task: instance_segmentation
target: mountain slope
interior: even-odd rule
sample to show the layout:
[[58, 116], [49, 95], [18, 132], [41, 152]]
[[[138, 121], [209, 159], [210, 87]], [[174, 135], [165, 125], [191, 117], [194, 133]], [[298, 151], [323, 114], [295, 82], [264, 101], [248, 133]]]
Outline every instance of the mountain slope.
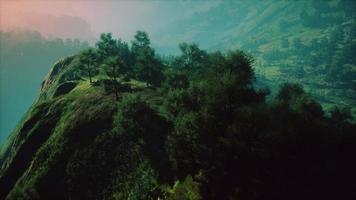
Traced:
[[355, 22], [356, 2], [347, 0], [323, 1], [318, 0], [306, 1], [271, 0], [263, 1], [242, 1], [224, 1], [207, 11], [196, 14], [190, 18], [173, 23], [167, 30], [173, 30], [161, 38], [165, 41], [184, 41], [197, 42], [204, 48], [211, 50], [221, 50], [226, 51], [230, 49], [241, 48], [252, 53], [256, 60], [254, 67], [258, 76], [271, 88], [275, 91], [279, 84], [286, 82], [295, 82], [303, 84], [307, 91], [320, 101], [326, 109], [336, 105], [347, 107], [354, 107], [356, 101], [355, 82], [356, 73], [355, 68], [356, 64], [355, 60], [350, 58], [356, 53]]

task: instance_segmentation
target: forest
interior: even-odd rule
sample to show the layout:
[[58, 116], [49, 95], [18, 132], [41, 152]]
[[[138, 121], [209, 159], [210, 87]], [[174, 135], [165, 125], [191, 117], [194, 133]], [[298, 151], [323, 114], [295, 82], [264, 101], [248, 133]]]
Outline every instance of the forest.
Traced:
[[103, 33], [94, 47], [86, 49], [75, 55], [59, 60], [53, 67], [42, 84], [40, 95], [16, 129], [10, 140], [1, 153], [0, 188], [2, 188], [1, 199], [189, 199], [340, 199], [355, 198], [355, 173], [356, 133], [350, 110], [337, 107], [326, 110], [297, 83], [282, 83], [275, 95], [266, 87], [256, 87], [256, 75], [253, 67], [254, 59], [250, 53], [239, 50], [207, 52], [194, 43], [179, 43], [180, 54], [173, 56], [163, 56], [156, 53], [146, 32], [137, 31], [131, 44], [115, 38], [109, 33]]

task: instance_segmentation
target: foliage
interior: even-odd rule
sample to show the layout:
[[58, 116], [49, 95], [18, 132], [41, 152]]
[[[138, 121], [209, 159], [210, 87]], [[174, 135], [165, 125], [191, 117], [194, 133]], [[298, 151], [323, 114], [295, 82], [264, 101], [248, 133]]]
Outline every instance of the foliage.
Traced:
[[82, 52], [79, 59], [80, 64], [82, 69], [86, 71], [88, 75], [91, 84], [92, 82], [92, 78], [97, 72], [97, 55], [95, 51], [95, 50], [90, 48]]
[[110, 33], [103, 33], [100, 35], [100, 39], [96, 44], [97, 49], [98, 47], [98, 52], [102, 59], [103, 60], [111, 56], [113, 56], [117, 55], [119, 49], [117, 45], [117, 41], [116, 40], [112, 38], [112, 34]]
[[179, 43], [179, 48], [181, 51], [182, 55], [177, 58], [174, 62], [174, 66], [180, 68], [184, 70], [195, 70], [200, 69], [204, 66], [207, 55], [205, 51], [200, 49], [197, 44], [194, 43], [190, 44], [186, 43], [181, 43], [180, 45]]
[[188, 175], [184, 180], [183, 182], [176, 182], [173, 187], [168, 198], [170, 200], [198, 200], [202, 199], [199, 189], [199, 183], [195, 182], [192, 178], [192, 177]]
[[181, 72], [172, 72], [166, 75], [166, 83], [169, 88], [178, 89], [184, 89], [188, 88], [189, 84], [189, 80], [186, 74]]
[[[355, 196], [354, 180], [356, 167], [352, 159], [356, 151], [355, 124], [351, 123], [350, 112], [346, 109], [336, 108], [325, 114], [320, 104], [307, 93], [302, 86], [292, 83], [283, 84], [275, 95], [268, 96], [268, 90], [256, 89], [252, 55], [240, 50], [208, 53], [194, 45], [183, 44], [182, 54], [166, 62], [167, 71], [163, 72], [163, 63], [156, 55], [145, 32], [138, 32], [128, 53], [133, 58], [127, 59], [119, 56], [118, 42], [109, 35], [104, 35], [97, 51], [106, 57], [98, 63], [105, 75], [100, 72], [93, 77], [97, 79], [92, 86], [87, 79], [79, 79], [70, 91], [59, 96], [40, 99], [21, 126], [4, 158], [7, 164], [1, 172], [0, 185], [5, 186], [7, 198], [23, 198], [27, 196], [43, 199], [269, 199], [325, 199]], [[78, 70], [74, 56], [68, 63], [60, 62], [45, 82], [42, 93], [53, 93], [62, 84], [59, 80], [64, 74]], [[102, 92], [101, 86], [109, 83], [121, 92], [117, 102], [112, 96]], [[296, 48], [306, 45], [297, 38], [294, 43], [295, 53], [304, 53]], [[138, 79], [124, 82], [122, 78], [128, 72]], [[314, 48], [324, 48], [322, 42], [313, 41]], [[165, 77], [166, 81], [162, 88], [155, 80], [161, 82]], [[187, 66], [182, 68], [176, 65], [177, 60]], [[135, 85], [144, 85], [139, 89], [133, 89]], [[129, 89], [120, 88], [125, 84]]]
[[145, 82], [149, 86], [159, 86], [164, 79], [164, 76], [162, 70], [163, 67], [161, 62], [157, 59], [154, 56], [154, 51], [151, 49], [141, 49], [137, 54], [135, 67], [135, 71], [137, 79]]
[[150, 41], [149, 37], [147, 33], [143, 31], [137, 31], [134, 37], [134, 41], [132, 42], [132, 46], [131, 48], [133, 53], [137, 55], [140, 52], [138, 51], [149, 49], [150, 47]]

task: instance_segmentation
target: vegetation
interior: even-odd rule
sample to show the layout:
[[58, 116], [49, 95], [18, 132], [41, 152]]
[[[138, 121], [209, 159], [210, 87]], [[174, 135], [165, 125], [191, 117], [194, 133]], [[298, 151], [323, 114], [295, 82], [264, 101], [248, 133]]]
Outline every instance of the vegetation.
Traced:
[[[187, 199], [195, 200], [202, 199], [330, 199], [355, 197], [354, 168], [353, 156], [356, 152], [356, 138], [350, 112], [344, 108], [334, 108], [328, 112], [299, 85], [291, 83], [282, 84], [276, 95], [270, 95], [268, 89], [257, 89], [255, 82], [256, 77], [252, 67], [254, 60], [250, 54], [240, 50], [207, 53], [195, 44], [180, 44], [181, 55], [163, 60], [156, 56], [146, 32], [138, 31], [130, 47], [119, 39], [112, 38], [110, 34], [103, 34], [95, 49], [90, 49], [58, 62], [44, 81], [39, 99], [18, 127], [8, 144], [2, 149], [0, 179], [1, 199]], [[297, 39], [293, 45], [301, 45]], [[82, 78], [89, 75], [89, 80]]]
[[80, 60], [81, 65], [86, 72], [87, 72], [89, 79], [90, 83], [92, 83], [92, 78], [95, 72], [95, 61], [96, 57], [95, 53], [93, 49], [90, 49], [83, 51], [81, 55]]
[[162, 32], [167, 34], [161, 34], [165, 41], [196, 41], [210, 53], [215, 50], [219, 50], [225, 53], [232, 49], [241, 49], [252, 54], [256, 61], [253, 66], [257, 80], [257, 87], [269, 87], [272, 93], [277, 93], [279, 86], [285, 82], [297, 82], [303, 85], [306, 91], [321, 103], [324, 108], [329, 109], [335, 106], [344, 107], [351, 107], [352, 113], [356, 115], [355, 69], [355, 65], [351, 58], [355, 55], [355, 15], [356, 2], [351, 0], [312, 0], [286, 1], [266, 0], [262, 2], [258, 0], [251, 0], [247, 1], [223, 1], [207, 10], [198, 12], [166, 27]]

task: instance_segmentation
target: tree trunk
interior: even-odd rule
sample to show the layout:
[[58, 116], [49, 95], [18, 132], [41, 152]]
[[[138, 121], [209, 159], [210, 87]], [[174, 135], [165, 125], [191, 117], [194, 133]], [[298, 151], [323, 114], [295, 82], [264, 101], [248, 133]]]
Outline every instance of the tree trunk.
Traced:
[[115, 93], [116, 101], [118, 101], [119, 100], [118, 91], [116, 84], [115, 85]]
[[113, 78], [112, 82], [113, 82], [115, 94], [116, 100], [117, 102], [119, 100], [118, 91], [117, 85], [116, 82], [116, 78]]
[[91, 71], [89, 65], [87, 65], [88, 75], [89, 75], [90, 85], [92, 82]]
[[90, 71], [89, 73], [90, 85], [92, 83], [92, 79]]

